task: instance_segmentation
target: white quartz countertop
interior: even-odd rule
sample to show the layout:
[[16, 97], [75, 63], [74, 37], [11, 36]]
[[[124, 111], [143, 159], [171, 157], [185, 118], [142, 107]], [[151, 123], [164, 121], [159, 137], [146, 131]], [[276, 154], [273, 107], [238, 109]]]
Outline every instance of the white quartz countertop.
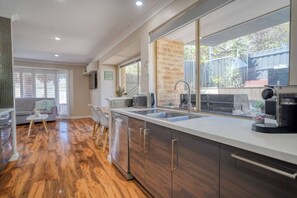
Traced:
[[132, 111], [140, 111], [146, 109], [126, 108], [117, 108], [110, 111], [123, 114], [131, 117], [136, 118], [173, 129], [207, 139], [239, 148], [257, 153], [294, 164], [297, 164], [297, 134], [271, 134], [255, 132], [251, 130], [252, 120], [220, 116], [207, 115], [200, 113], [198, 115], [205, 115], [205, 117], [175, 122], [166, 121], [131, 112]]
[[15, 108], [0, 108], [0, 116], [7, 114], [15, 110], [13, 109]]

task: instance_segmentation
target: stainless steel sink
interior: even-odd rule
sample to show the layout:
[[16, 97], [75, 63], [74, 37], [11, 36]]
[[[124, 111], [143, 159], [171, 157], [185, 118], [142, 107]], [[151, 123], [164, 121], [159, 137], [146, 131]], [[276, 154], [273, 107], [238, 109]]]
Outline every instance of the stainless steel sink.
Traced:
[[184, 115], [183, 113], [169, 112], [160, 112], [156, 113], [149, 113], [145, 115], [156, 118], [170, 118], [179, 116], [183, 116]]
[[179, 112], [168, 111], [161, 109], [156, 109], [152, 110], [136, 111], [134, 111], [132, 112], [148, 116], [154, 118], [158, 119], [165, 120], [172, 122], [182, 121], [192, 119], [203, 117], [203, 116], [195, 114]]
[[160, 119], [166, 120], [172, 122], [182, 121], [192, 119], [198, 118], [202, 117], [202, 116], [194, 114], [183, 113], [169, 112], [161, 112], [159, 113], [152, 113], [146, 114], [147, 116]]
[[200, 118], [205, 116], [198, 115], [194, 115], [190, 114], [190, 116], [188, 113], [188, 115], [173, 117], [174, 118], [169, 118], [166, 120], [173, 122], [186, 120]]

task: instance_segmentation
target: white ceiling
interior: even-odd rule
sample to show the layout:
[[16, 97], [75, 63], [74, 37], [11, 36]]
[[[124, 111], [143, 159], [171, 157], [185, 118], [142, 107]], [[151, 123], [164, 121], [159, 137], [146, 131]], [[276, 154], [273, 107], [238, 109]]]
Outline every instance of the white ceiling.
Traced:
[[[0, 16], [11, 16], [16, 13], [20, 20], [16, 20], [12, 23], [13, 33], [13, 41], [14, 57], [18, 59], [24, 59], [71, 63], [87, 64], [95, 57], [107, 49], [109, 44], [125, 36], [130, 32], [134, 30], [145, 22], [162, 9], [169, 4], [173, 0], [143, 0], [143, 6], [138, 8], [135, 4], [136, 0], [34, 0], [0, 0]], [[61, 37], [61, 41], [54, 41], [55, 36]], [[59, 54], [59, 57], [55, 57], [54, 54]]]

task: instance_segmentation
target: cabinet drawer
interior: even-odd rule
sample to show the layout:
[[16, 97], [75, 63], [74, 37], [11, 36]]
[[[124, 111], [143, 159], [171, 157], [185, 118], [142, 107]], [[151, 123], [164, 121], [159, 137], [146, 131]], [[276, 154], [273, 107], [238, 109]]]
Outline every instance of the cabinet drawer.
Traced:
[[220, 197], [226, 197], [224, 198], [235, 197], [253, 198], [258, 197], [281, 198], [285, 197], [290, 198], [297, 197], [297, 180], [292, 178], [297, 171], [297, 166], [292, 164], [287, 163], [240, 149], [224, 145], [221, 145], [220, 154]]

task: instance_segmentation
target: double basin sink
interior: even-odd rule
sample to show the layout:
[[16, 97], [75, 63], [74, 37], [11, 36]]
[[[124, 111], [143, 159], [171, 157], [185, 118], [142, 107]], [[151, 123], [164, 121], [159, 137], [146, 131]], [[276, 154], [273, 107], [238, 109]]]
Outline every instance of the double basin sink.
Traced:
[[192, 119], [203, 117], [205, 116], [198, 115], [196, 114], [179, 112], [169, 111], [162, 109], [153, 109], [151, 110], [147, 110], [133, 111], [131, 112], [135, 113], [158, 119], [164, 120], [172, 122], [182, 121]]

